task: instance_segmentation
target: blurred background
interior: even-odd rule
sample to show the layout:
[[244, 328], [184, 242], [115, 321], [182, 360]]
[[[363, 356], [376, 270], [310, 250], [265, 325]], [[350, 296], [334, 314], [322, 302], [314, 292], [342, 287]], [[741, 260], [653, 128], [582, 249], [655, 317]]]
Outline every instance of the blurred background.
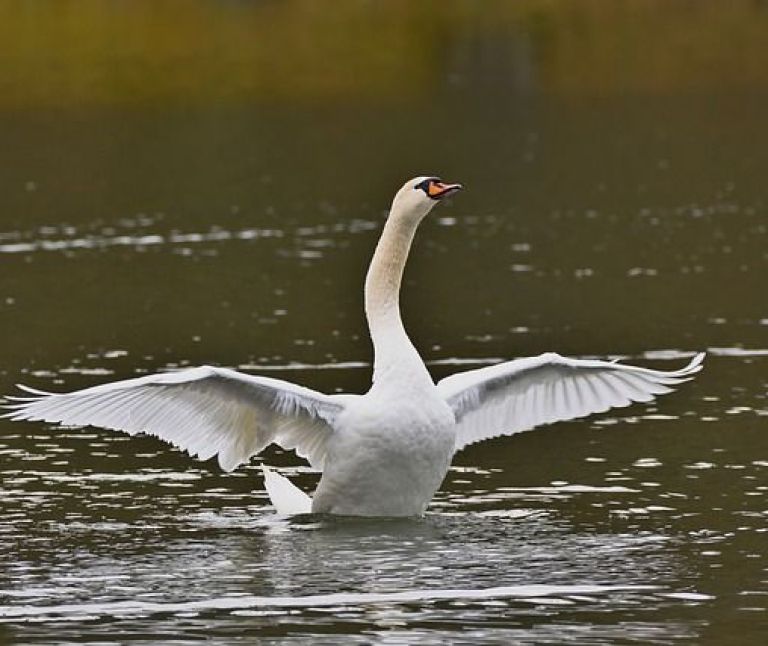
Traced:
[[[640, 642], [689, 636], [722, 640], [734, 627], [754, 641], [767, 631], [766, 458], [768, 199], [768, 2], [757, 0], [406, 1], [162, 0], [151, 2], [0, 2], [0, 393], [20, 382], [55, 391], [207, 362], [293, 380], [327, 392], [367, 390], [371, 352], [362, 311], [362, 280], [391, 198], [406, 178], [427, 173], [467, 187], [424, 222], [406, 272], [402, 306], [408, 330], [435, 375], [551, 350], [576, 356], [619, 357], [670, 370], [698, 349], [710, 351], [706, 370], [680, 392], [651, 405], [482, 445], [462, 453], [435, 505], [428, 536], [409, 528], [433, 547], [434, 562], [398, 552], [401, 535], [355, 556], [359, 573], [393, 553], [389, 583], [347, 579], [350, 554], [321, 531], [326, 571], [294, 572], [294, 581], [261, 581], [263, 562], [250, 542], [236, 568], [217, 579], [215, 592], [267, 594], [445, 586], [487, 587], [503, 583], [611, 580], [664, 586], [679, 598], [613, 597], [566, 612], [538, 607], [475, 608], [478, 636], [494, 625], [499, 638], [561, 643], [568, 625], [578, 641], [599, 623], [606, 644], [635, 635]], [[156, 588], [156, 572], [169, 566], [183, 586], [162, 598], [186, 599], [198, 552], [184, 532], [206, 531], [214, 552], [246, 534], [301, 559], [293, 550], [313, 532], [291, 532], [280, 540], [238, 519], [233, 528], [220, 518], [243, 508], [263, 517], [267, 504], [255, 466], [227, 476], [149, 438], [130, 439], [105, 431], [77, 432], [0, 420], [0, 541], [4, 546], [0, 616], [25, 617], [19, 604], [43, 610], [62, 596], [111, 605], [123, 593], [94, 582], [74, 591], [55, 576], [99, 564], [110, 574], [135, 577], [135, 599]], [[348, 606], [353, 618], [343, 624], [299, 612], [281, 636], [323, 624], [326, 632], [363, 635], [380, 624]], [[464, 610], [426, 606], [413, 611], [441, 639], [468, 626]], [[214, 615], [205, 629], [190, 619], [189, 635], [261, 632], [265, 624]], [[317, 482], [296, 457], [274, 449], [264, 459], [287, 469], [306, 490]], [[505, 533], [476, 509], [535, 510]], [[615, 558], [612, 579], [595, 562], [579, 560], [595, 541]], [[471, 573], [439, 546], [446, 535], [473, 557]], [[13, 629], [23, 643], [43, 638], [53, 622]], [[530, 545], [559, 556], [544, 564], [523, 550]], [[199, 513], [215, 514], [227, 537], [199, 521]], [[648, 552], [632, 543], [637, 535], [661, 537]], [[412, 579], [420, 564], [440, 570], [435, 579]], [[129, 636], [149, 629], [126, 619], [117, 624]], [[155, 563], [172, 543], [180, 561]], [[235, 575], [249, 566], [254, 573], [247, 587]], [[499, 550], [492, 559], [481, 557], [480, 543]], [[111, 552], [121, 532], [124, 559]]]
[[[571, 353], [636, 353], [644, 349], [759, 344], [767, 314], [757, 289], [764, 262], [765, 170], [768, 166], [768, 129], [764, 126], [768, 81], [768, 8], [764, 2], [637, 1], [633, 2], [338, 2], [331, 11], [315, 2], [89, 2], [7, 3], [0, 7], [0, 159], [1, 334], [7, 339], [0, 375], [42, 363], [60, 367], [99, 349], [127, 349], [134, 367], [145, 353], [229, 363], [275, 355], [304, 361], [361, 359], [369, 353], [360, 309], [362, 276], [390, 197], [406, 178], [427, 172], [468, 185], [454, 207], [441, 209], [422, 236], [408, 276], [405, 314], [426, 355], [443, 343], [460, 355], [508, 356], [557, 347]], [[296, 338], [323, 343], [295, 348]]]

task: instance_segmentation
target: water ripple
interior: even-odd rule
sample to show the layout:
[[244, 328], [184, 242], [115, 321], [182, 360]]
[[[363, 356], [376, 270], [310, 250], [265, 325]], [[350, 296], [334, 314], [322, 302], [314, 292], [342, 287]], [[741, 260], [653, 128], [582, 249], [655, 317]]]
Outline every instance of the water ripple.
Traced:
[[[438, 589], [380, 593], [341, 593], [292, 597], [265, 597], [248, 595], [216, 598], [178, 603], [160, 602], [126, 601], [107, 603], [90, 603], [41, 606], [0, 606], [0, 618], [11, 619], [45, 618], [50, 619], [105, 616], [115, 618], [128, 615], [132, 617], [183, 612], [202, 612], [214, 610], [241, 610], [253, 608], [298, 608], [302, 609], [331, 607], [364, 606], [386, 604], [430, 603], [442, 600], [459, 601], [502, 599], [533, 600], [538, 602], [570, 604], [578, 602], [577, 596], [610, 595], [614, 593], [643, 593], [659, 591], [659, 586], [647, 585], [624, 586], [620, 585], [532, 585], [504, 586], [482, 589]], [[49, 595], [56, 590], [26, 590], [22, 594], [0, 590], [0, 594], [21, 598]], [[667, 597], [697, 600], [707, 600], [713, 597], [694, 593], [665, 593]]]

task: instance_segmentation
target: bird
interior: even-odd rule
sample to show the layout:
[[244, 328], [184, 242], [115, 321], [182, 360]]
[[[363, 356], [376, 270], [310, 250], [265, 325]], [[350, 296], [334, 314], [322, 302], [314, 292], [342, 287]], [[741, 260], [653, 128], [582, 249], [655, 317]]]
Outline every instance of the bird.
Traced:
[[209, 365], [106, 383], [68, 393], [50, 393], [19, 384], [25, 396], [8, 396], [4, 418], [104, 428], [153, 435], [205, 461], [216, 456], [221, 469], [229, 473], [274, 443], [297, 454], [323, 475], [311, 497], [280, 474], [264, 466], [265, 488], [278, 514], [326, 514], [371, 517], [406, 517], [423, 515], [445, 477], [456, 453], [474, 443], [641, 402], [648, 402], [701, 371], [704, 353], [697, 353], [685, 367], [670, 372], [605, 360], [570, 358], [551, 352], [469, 370], [434, 381], [404, 327], [398, 302], [403, 274], [417, 227], [438, 203], [462, 190], [462, 184], [444, 182], [436, 176], [422, 176], [407, 181], [394, 197], [365, 278], [364, 308], [374, 353], [371, 387], [363, 394], [326, 394], [286, 381]]

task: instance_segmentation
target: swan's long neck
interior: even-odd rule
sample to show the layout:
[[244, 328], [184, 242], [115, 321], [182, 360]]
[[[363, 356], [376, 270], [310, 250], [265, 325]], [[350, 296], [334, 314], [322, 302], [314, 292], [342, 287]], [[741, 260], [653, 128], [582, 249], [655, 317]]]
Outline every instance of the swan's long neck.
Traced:
[[418, 219], [401, 216], [393, 210], [386, 222], [368, 271], [365, 286], [365, 311], [374, 348], [374, 384], [389, 383], [400, 383], [407, 387], [416, 387], [420, 385], [433, 383], [418, 353], [408, 337], [402, 322], [399, 305], [399, 296], [404, 268], [418, 223]]

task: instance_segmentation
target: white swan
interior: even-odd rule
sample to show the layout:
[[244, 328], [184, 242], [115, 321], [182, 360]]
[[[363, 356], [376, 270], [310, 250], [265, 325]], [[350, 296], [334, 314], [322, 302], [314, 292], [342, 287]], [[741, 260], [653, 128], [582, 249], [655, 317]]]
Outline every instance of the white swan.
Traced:
[[364, 395], [327, 395], [280, 380], [243, 374], [229, 369], [207, 366], [109, 383], [70, 393], [53, 394], [21, 386], [31, 397], [17, 397], [4, 416], [14, 420], [41, 420], [72, 425], [91, 425], [128, 432], [152, 434], [205, 460], [217, 455], [221, 468], [230, 472], [273, 442], [304, 457], [323, 474], [312, 500], [282, 476], [265, 469], [265, 484], [276, 508], [282, 513], [320, 512], [363, 516], [405, 516], [422, 514], [447, 473], [453, 455], [466, 445], [500, 435], [508, 435], [546, 424], [653, 399], [702, 369], [703, 354], [697, 354], [685, 368], [667, 372], [597, 360], [579, 360], [548, 353], [449, 376], [435, 384], [404, 329], [399, 310], [399, 293], [403, 270], [417, 226], [438, 201], [462, 188], [433, 177], [420, 177], [406, 183], [396, 195], [368, 272], [365, 287], [365, 309], [375, 353], [372, 388]]

